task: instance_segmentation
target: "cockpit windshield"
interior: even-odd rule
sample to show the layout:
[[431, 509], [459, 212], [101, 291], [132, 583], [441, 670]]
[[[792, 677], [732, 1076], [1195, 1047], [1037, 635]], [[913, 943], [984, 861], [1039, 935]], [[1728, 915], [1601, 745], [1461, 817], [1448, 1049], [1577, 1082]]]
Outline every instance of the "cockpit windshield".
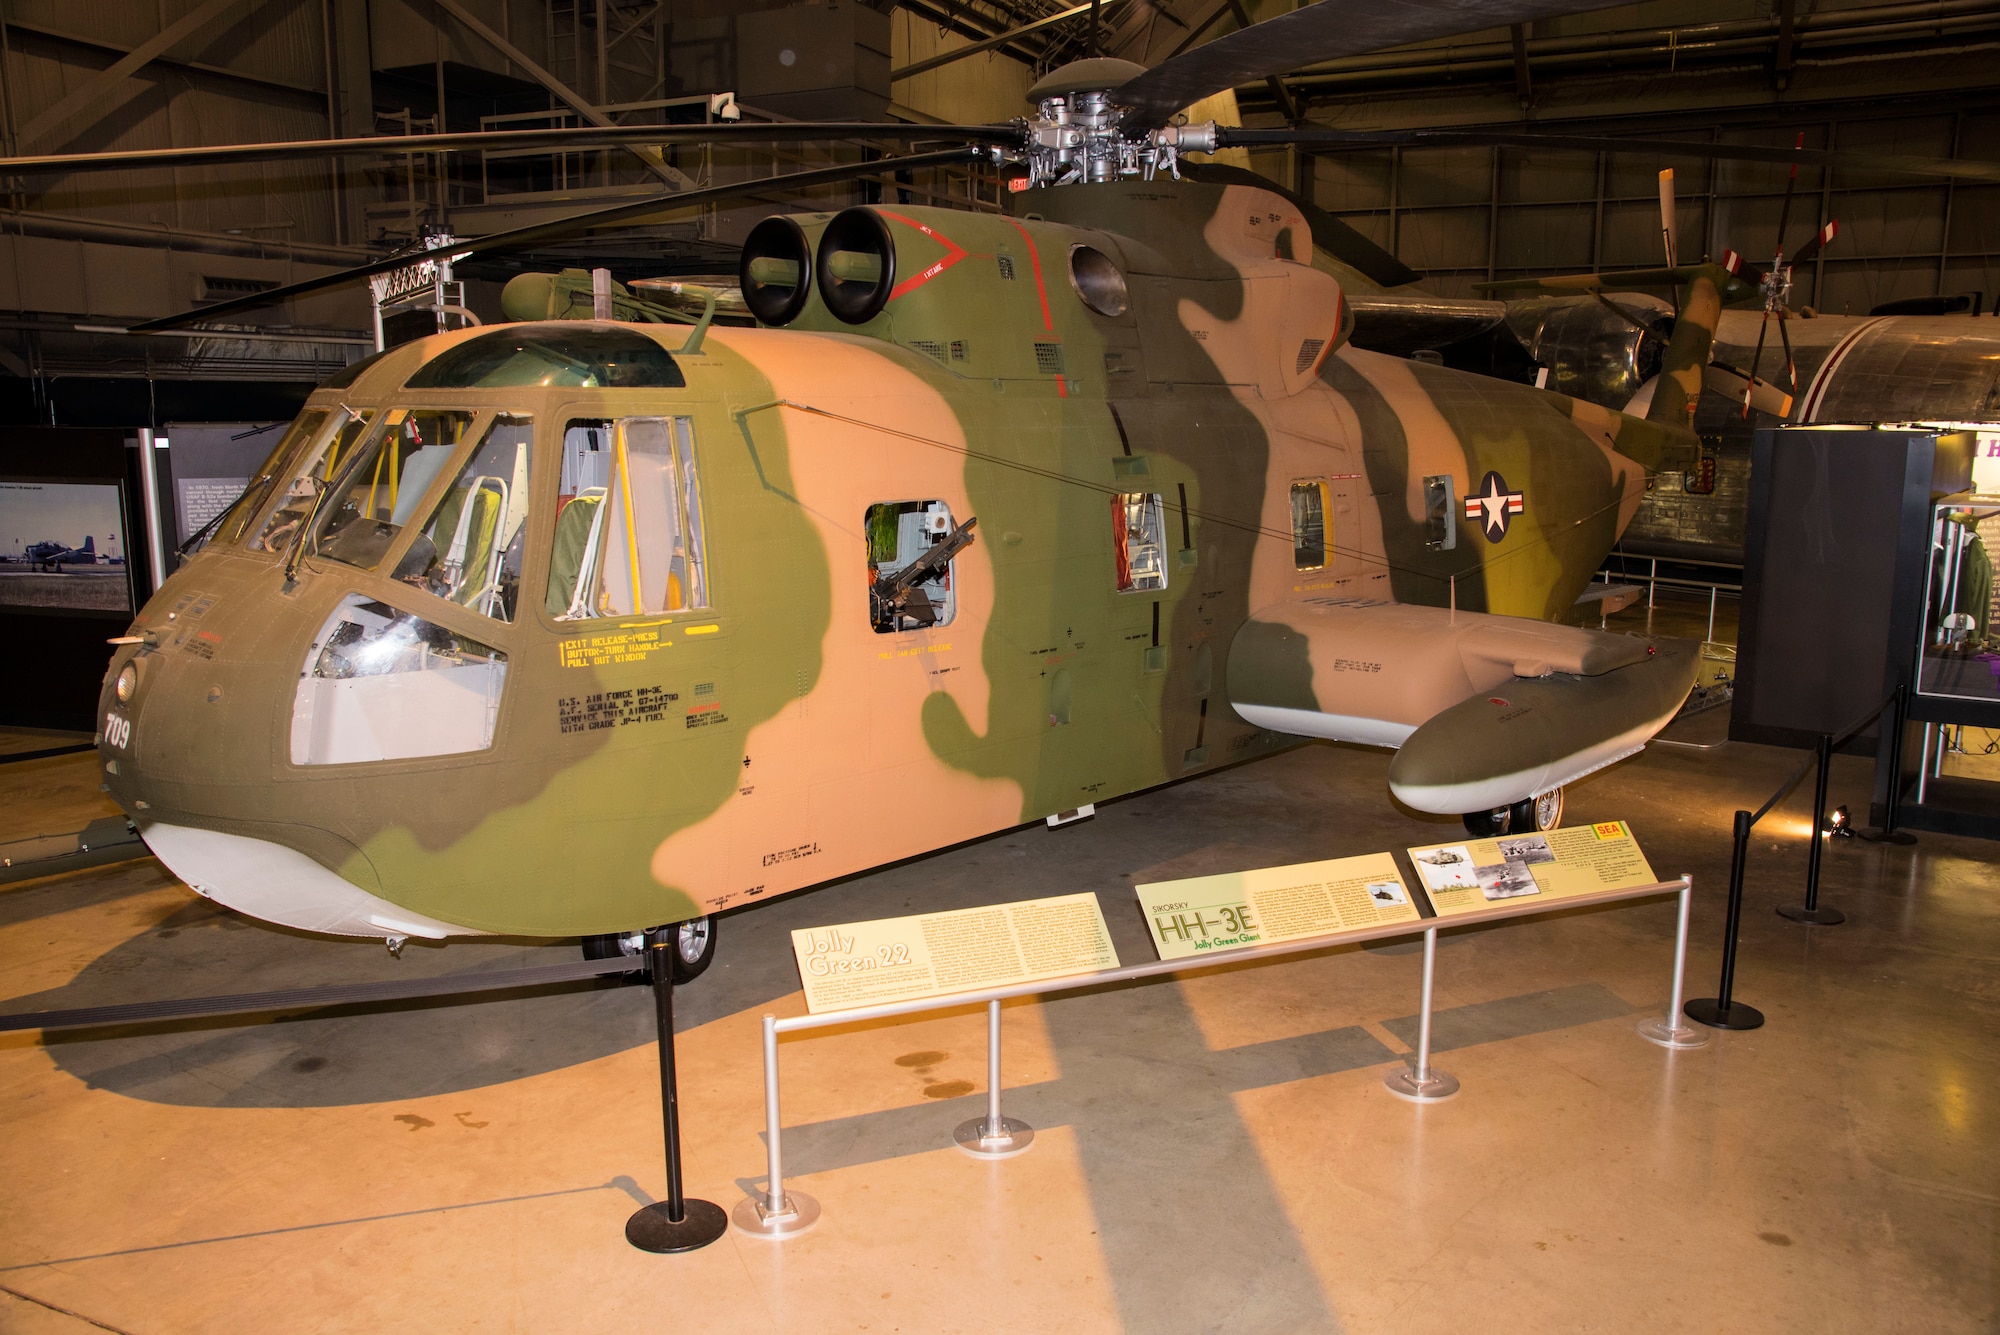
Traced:
[[396, 408], [384, 413], [384, 427], [349, 462], [321, 508], [322, 517], [313, 546], [314, 555], [365, 568], [373, 568], [382, 558], [424, 498], [432, 482], [443, 472], [472, 428], [473, 414], [468, 411]]
[[302, 413], [294, 422], [214, 530], [219, 542], [236, 543], [241, 541], [247, 528], [261, 508], [279, 479], [287, 475], [293, 465], [293, 457], [303, 441], [315, 438], [325, 424], [329, 414], [325, 409], [311, 409]]
[[249, 545], [252, 550], [285, 552], [314, 511], [315, 504], [329, 481], [349, 459], [374, 418], [372, 410], [352, 411], [342, 408], [333, 415], [337, 425], [316, 435], [305, 437], [305, 449], [285, 466], [284, 475], [291, 478], [279, 502], [259, 536]]

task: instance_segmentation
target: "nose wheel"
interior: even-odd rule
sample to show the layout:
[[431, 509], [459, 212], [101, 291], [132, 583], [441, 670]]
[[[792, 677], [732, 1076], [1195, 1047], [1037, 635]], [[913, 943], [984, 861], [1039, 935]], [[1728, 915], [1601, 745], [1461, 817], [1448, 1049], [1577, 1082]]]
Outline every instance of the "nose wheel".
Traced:
[[1467, 813], [1462, 818], [1466, 829], [1473, 838], [1491, 838], [1514, 834], [1526, 834], [1551, 830], [1560, 827], [1564, 805], [1563, 789], [1559, 787], [1548, 792], [1511, 805], [1481, 812]]
[[[677, 923], [671, 928], [674, 981], [676, 985], [689, 983], [706, 971], [714, 959], [717, 940], [715, 919], [711, 914]], [[633, 962], [633, 972], [626, 977], [630, 985], [650, 985], [650, 968], [645, 956], [645, 932], [585, 936], [580, 940], [584, 959], [596, 960], [629, 957]]]

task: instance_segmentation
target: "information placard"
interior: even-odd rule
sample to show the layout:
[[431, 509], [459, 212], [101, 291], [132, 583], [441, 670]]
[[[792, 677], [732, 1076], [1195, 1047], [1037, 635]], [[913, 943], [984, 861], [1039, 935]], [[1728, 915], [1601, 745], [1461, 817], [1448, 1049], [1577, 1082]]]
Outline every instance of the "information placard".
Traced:
[[1004, 904], [793, 931], [792, 940], [809, 1011], [814, 1014], [976, 990], [1116, 968], [1118, 961], [1095, 894], [1082, 893]]
[[1625, 821], [1610, 821], [1577, 827], [1407, 850], [1437, 913], [1442, 917], [1470, 913], [1524, 897], [1555, 900], [1602, 890], [1651, 884], [1658, 880]]
[[1386, 852], [1141, 885], [1135, 886], [1161, 960], [1179, 958], [1256, 944], [1289, 941], [1384, 923], [1421, 918], [1390, 853]]

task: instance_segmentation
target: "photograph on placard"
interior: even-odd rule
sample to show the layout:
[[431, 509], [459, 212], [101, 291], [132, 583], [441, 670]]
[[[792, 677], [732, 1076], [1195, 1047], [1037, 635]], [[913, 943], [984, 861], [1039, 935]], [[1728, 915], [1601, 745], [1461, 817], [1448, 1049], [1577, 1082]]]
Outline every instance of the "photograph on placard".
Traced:
[[1504, 861], [1500, 863], [1473, 868], [1477, 883], [1487, 901], [1494, 901], [1538, 894], [1540, 889], [1527, 865], [1519, 862]]
[[1477, 888], [1479, 884], [1473, 872], [1474, 862], [1467, 845], [1458, 845], [1419, 850], [1410, 854], [1427, 890], [1439, 890], [1457, 888]]
[[1409, 901], [1405, 887], [1399, 882], [1369, 882], [1367, 888], [1370, 898], [1379, 905], [1406, 905]]
[[1557, 859], [1545, 836], [1537, 834], [1530, 836], [1503, 838], [1497, 841], [1498, 851], [1503, 861], [1533, 864], [1553, 862]]

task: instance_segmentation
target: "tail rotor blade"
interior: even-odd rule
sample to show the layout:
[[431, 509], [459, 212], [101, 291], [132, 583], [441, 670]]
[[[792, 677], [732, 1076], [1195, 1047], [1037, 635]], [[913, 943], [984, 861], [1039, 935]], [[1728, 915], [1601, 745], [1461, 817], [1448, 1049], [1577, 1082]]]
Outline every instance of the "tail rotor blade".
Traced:
[[1677, 266], [1677, 224], [1674, 169], [1667, 168], [1660, 171], [1658, 175], [1662, 233], [1666, 266], [1672, 268]]

